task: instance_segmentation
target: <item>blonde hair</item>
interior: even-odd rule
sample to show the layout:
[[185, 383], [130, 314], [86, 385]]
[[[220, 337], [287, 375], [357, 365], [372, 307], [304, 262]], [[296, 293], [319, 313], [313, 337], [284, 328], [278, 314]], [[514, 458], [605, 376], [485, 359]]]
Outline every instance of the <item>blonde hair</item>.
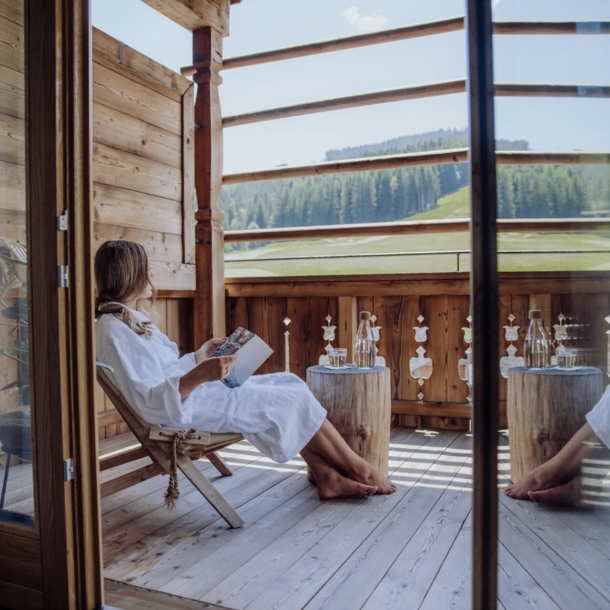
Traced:
[[95, 303], [95, 317], [99, 318], [102, 314], [112, 314], [123, 322], [138, 335], [143, 335], [149, 339], [152, 335], [152, 323], [148, 321], [142, 323], [122, 302], [123, 300], [132, 298], [134, 294], [142, 294], [147, 284], [152, 288], [152, 295], [149, 300], [153, 302], [157, 292], [150, 279], [148, 259], [145, 250], [140, 244], [124, 240], [106, 241], [97, 251], [94, 262], [94, 271], [98, 294]]

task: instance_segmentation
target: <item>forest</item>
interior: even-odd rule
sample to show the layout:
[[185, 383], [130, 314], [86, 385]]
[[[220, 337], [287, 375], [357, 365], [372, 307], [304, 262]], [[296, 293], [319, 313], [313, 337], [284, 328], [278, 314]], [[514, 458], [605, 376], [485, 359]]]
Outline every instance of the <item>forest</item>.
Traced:
[[[401, 220], [436, 207], [439, 198], [469, 184], [468, 165], [463, 163], [303, 178], [226, 186], [222, 189], [221, 204], [224, 214], [223, 227], [227, 230], [381, 222]], [[576, 217], [591, 209], [603, 207], [610, 198], [610, 175], [606, 167], [584, 166], [515, 166], [498, 167], [498, 215], [502, 218], [527, 218]], [[435, 132], [402, 137], [375, 144], [332, 150], [326, 153], [325, 161], [467, 147], [467, 130], [440, 130]], [[529, 150], [528, 141], [497, 140], [498, 150]]]

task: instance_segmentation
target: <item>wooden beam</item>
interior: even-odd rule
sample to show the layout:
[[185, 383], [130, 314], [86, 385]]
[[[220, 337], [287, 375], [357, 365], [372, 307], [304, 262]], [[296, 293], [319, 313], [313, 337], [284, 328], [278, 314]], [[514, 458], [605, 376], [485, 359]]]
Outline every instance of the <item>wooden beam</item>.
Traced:
[[385, 103], [466, 92], [466, 79], [457, 80], [367, 93], [300, 104], [259, 111], [240, 115], [227, 116], [223, 118], [223, 127], [230, 127], [270, 120], [285, 118], [321, 112]]
[[[337, 39], [317, 42], [225, 59], [223, 63], [223, 69], [228, 69], [248, 66], [335, 51], [343, 50], [365, 46], [455, 31], [463, 29], [463, 16], [437, 21], [405, 26], [393, 29], [358, 35]], [[186, 76], [194, 74], [194, 66], [186, 66], [181, 69], [181, 73]]]
[[194, 339], [197, 346], [214, 336], [221, 337], [225, 335], [224, 260], [224, 237], [221, 222], [223, 215], [220, 209], [220, 197], [222, 181], [223, 144], [222, 135], [222, 122], [219, 93], [219, 87], [222, 81], [219, 74], [222, 63], [222, 36], [210, 26], [194, 31], [193, 36], [193, 49], [194, 65], [198, 68], [193, 80], [198, 86], [195, 107], [195, 124], [199, 126], [195, 133], [195, 185], [198, 204], [196, 235], [198, 241], [195, 249], [196, 265], [196, 293], [194, 301]]
[[494, 86], [495, 95], [499, 97], [569, 97], [606, 98], [610, 97], [610, 86], [582, 85], [535, 84], [501, 83], [496, 83]]
[[[222, 184], [233, 184], [262, 181], [352, 172], [374, 171], [404, 167], [468, 162], [468, 148], [412, 153], [318, 163], [302, 166], [292, 166], [226, 175], [222, 179]], [[577, 152], [508, 151], [496, 151], [496, 164], [610, 164], [610, 153], [604, 152], [595, 153]]]
[[[225, 59], [223, 69], [236, 68], [348, 49], [357, 48], [365, 46], [463, 30], [464, 26], [464, 18], [460, 16], [434, 22], [430, 22], [401, 27], [383, 31], [300, 45], [229, 58]], [[566, 21], [562, 22], [497, 22], [493, 24], [493, 33], [499, 35], [507, 34], [514, 35], [526, 35], [604, 34], [610, 33], [610, 22], [585, 22]], [[195, 71], [194, 66], [183, 66], [180, 72], [185, 76], [191, 76]]]
[[[317, 113], [385, 103], [461, 93], [466, 92], [466, 79], [456, 80], [367, 93], [262, 110], [238, 115], [223, 117], [223, 127], [231, 127], [266, 121]], [[606, 98], [610, 97], [610, 86], [537, 84], [506, 84], [495, 84], [495, 95], [501, 97], [571, 97]]]
[[509, 22], [493, 22], [493, 35], [554, 35], [597, 34], [610, 34], [610, 22], [606, 21], [549, 21], [545, 22], [527, 21], [519, 21]]
[[[404, 235], [432, 233], [468, 232], [470, 227], [470, 219], [452, 219], [382, 223], [338, 225], [331, 225], [315, 227], [295, 227], [272, 229], [230, 231], [225, 232], [225, 242], [259, 242], [268, 241], [324, 239], [380, 235]], [[598, 218], [569, 218], [565, 219], [498, 219], [498, 231], [503, 232], [579, 232], [606, 231], [610, 230], [610, 219]]]
[[194, 111], [194, 84], [186, 90], [182, 98], [182, 173], [182, 212], [183, 220], [182, 224], [183, 254], [182, 263], [191, 264], [195, 262], [195, 134]]
[[[227, 297], [305, 297], [320, 296], [329, 297], [374, 296], [392, 296], [469, 295], [469, 272], [451, 272], [450, 273], [402, 274], [304, 276], [245, 278], [226, 278], [225, 283]], [[566, 283], [569, 282], [572, 288], [571, 292], [579, 294], [597, 294], [610, 293], [610, 279], [601, 272], [597, 271], [567, 272], [500, 272], [500, 294], [563, 294], [566, 290]]]
[[302, 166], [283, 167], [266, 170], [225, 175], [222, 180], [222, 184], [232, 184], [310, 176], [400, 168], [401, 167], [467, 162], [467, 148], [458, 149], [411, 153], [349, 160], [326, 162]]
[[223, 36], [229, 35], [229, 14], [230, 0], [142, 0], [147, 4], [173, 21], [190, 31], [195, 31], [201, 28], [212, 27]]

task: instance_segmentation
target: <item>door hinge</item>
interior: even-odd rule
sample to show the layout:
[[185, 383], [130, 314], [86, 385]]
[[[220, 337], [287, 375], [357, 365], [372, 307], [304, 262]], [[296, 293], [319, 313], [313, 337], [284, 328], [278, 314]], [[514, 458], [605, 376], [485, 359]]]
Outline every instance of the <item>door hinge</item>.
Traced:
[[74, 466], [72, 457], [63, 461], [64, 467], [64, 481], [66, 482], [70, 481], [74, 479]]
[[67, 231], [68, 229], [68, 214], [67, 210], [62, 213], [62, 214], [58, 216], [57, 221], [58, 221], [57, 225], [57, 229], [60, 231]]
[[69, 269], [67, 265], [58, 266], [58, 286], [61, 288], [68, 288], [68, 279]]

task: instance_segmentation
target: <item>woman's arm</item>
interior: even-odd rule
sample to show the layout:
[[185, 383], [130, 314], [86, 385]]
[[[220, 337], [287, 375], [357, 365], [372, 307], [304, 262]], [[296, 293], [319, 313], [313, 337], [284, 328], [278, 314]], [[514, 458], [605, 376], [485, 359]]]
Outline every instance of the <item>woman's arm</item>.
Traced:
[[221, 380], [228, 376], [232, 364], [237, 360], [237, 355], [228, 356], [208, 358], [202, 361], [190, 371], [180, 378], [179, 389], [181, 400], [185, 400], [200, 384], [207, 382]]

